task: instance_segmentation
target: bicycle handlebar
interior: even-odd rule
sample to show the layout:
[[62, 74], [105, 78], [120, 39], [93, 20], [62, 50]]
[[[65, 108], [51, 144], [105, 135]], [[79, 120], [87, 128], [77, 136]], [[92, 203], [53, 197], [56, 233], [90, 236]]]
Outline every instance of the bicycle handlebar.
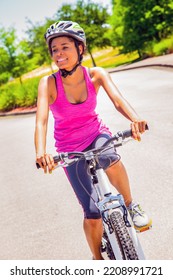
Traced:
[[[105, 142], [102, 147], [101, 147], [95, 150], [101, 150], [105, 148], [107, 146], [112, 142], [114, 141], [118, 141], [120, 139], [124, 140], [125, 139], [131, 137], [132, 137], [132, 130], [130, 129], [131, 130], [126, 130], [117, 132], [117, 134], [116, 134]], [[62, 162], [65, 157], [74, 156], [79, 158], [84, 155], [84, 152], [68, 152], [66, 153], [61, 153], [58, 155], [53, 157], [55, 163]], [[37, 163], [36, 162], [36, 166], [38, 169], [41, 168], [39, 164]], [[149, 128], [147, 124], [146, 125], [145, 129], [148, 130], [149, 130]], [[116, 144], [115, 145], [116, 147]]]

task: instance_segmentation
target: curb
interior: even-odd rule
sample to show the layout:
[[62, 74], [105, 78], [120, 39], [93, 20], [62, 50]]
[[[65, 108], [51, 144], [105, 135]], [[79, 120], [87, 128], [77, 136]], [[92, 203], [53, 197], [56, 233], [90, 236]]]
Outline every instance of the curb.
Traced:
[[122, 68], [118, 69], [115, 69], [117, 68], [107, 71], [110, 73], [125, 71], [130, 70], [136, 69], [140, 68], [153, 67], [173, 68], [173, 65], [169, 64], [165, 64], [155, 63], [154, 64], [138, 65], [134, 66], [136, 65], [133, 66], [129, 65], [131, 66], [127, 65]]
[[18, 112], [13, 112], [11, 111], [3, 113], [0, 113], [0, 117], [7, 117], [10, 116], [8, 117], [13, 116], [24, 115], [35, 114], [37, 110], [38, 109], [36, 109], [29, 111], [26, 109], [26, 112], [25, 110]]

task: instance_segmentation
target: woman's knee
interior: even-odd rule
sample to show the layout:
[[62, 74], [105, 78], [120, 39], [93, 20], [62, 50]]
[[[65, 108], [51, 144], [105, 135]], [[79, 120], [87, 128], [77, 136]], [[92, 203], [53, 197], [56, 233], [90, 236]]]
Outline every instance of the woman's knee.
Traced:
[[118, 178], [117, 179], [125, 174], [126, 174], [126, 170], [124, 164], [120, 161], [118, 162], [115, 164], [114, 164], [105, 170], [106, 173], [109, 179], [115, 178], [114, 179]]
[[97, 219], [86, 219], [85, 217], [84, 221], [85, 225], [89, 226], [91, 228], [96, 229], [96, 228], [101, 226], [102, 225], [102, 221], [101, 218]]

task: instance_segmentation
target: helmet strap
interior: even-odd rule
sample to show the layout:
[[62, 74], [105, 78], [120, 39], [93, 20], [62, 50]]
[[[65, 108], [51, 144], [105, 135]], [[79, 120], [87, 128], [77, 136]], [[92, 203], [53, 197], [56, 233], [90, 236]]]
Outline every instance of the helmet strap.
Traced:
[[60, 71], [61, 76], [65, 78], [69, 75], [71, 75], [76, 71], [77, 67], [81, 65], [81, 63], [77, 63], [72, 69], [73, 70], [68, 71], [65, 69], [59, 69]]

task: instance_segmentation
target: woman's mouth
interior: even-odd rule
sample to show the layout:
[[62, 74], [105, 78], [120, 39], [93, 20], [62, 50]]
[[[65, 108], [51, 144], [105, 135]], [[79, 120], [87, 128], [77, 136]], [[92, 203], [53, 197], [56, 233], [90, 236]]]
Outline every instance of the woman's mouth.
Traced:
[[60, 58], [60, 60], [59, 58], [57, 62], [60, 63], [58, 62], [63, 62], [67, 60], [68, 59], [62, 58]]

